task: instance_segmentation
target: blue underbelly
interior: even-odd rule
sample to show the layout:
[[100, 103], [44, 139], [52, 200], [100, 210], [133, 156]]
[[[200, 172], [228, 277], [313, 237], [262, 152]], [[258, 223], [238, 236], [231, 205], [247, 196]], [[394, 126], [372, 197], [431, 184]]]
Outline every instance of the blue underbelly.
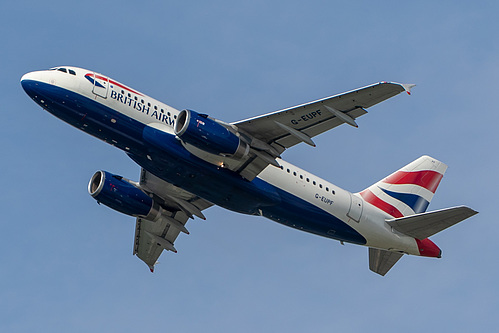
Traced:
[[261, 215], [284, 225], [322, 236], [358, 244], [366, 244], [365, 238], [338, 218], [311, 204], [258, 178], [250, 182], [233, 172], [208, 163], [191, 154], [170, 134], [165, 137], [164, 146], [160, 147], [154, 146], [144, 140], [144, 124], [95, 101], [59, 87], [32, 81], [23, 83], [23, 88], [39, 105], [60, 119], [82, 130], [123, 150], [140, 166], [164, 180], [199, 196], [217, 205], [236, 212], [255, 215]]

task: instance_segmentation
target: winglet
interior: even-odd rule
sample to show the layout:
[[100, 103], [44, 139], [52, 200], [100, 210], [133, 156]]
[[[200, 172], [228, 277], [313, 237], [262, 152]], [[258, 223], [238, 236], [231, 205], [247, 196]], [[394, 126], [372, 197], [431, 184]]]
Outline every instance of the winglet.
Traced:
[[407, 93], [409, 95], [411, 95], [411, 89], [417, 85], [415, 84], [400, 84], [404, 89]]

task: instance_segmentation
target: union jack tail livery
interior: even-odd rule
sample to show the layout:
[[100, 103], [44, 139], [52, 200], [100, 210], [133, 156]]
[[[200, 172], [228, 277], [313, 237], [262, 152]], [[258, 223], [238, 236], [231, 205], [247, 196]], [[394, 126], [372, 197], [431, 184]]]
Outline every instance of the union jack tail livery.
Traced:
[[448, 166], [435, 159], [428, 156], [423, 156], [359, 193], [365, 201], [380, 209], [391, 216], [397, 218], [425, 212]]
[[[417, 246], [417, 251], [416, 255], [440, 258], [442, 252], [439, 247], [427, 238], [477, 213], [476, 211], [464, 206], [449, 208], [431, 212], [425, 212], [447, 168], [445, 164], [429, 156], [422, 156], [380, 181], [371, 186], [358, 194], [368, 203], [387, 214], [385, 222], [393, 231], [413, 238]], [[372, 246], [369, 250], [369, 264], [371, 270], [381, 275], [385, 275], [402, 256], [405, 251], [387, 250]]]

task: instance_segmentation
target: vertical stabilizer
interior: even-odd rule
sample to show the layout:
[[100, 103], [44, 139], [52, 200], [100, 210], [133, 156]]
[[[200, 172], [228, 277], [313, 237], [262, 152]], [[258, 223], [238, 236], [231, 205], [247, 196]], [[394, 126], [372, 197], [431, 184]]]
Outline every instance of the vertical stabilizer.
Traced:
[[365, 201], [384, 211], [395, 218], [397, 218], [425, 212], [447, 168], [447, 165], [429, 156], [423, 156], [359, 193]]

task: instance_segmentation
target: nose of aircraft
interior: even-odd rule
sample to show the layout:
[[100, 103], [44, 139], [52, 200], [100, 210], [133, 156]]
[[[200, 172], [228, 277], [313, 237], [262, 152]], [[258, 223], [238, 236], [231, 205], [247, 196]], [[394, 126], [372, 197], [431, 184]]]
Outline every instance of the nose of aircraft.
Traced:
[[27, 73], [21, 77], [21, 85], [25, 92], [31, 97], [33, 97], [33, 87], [35, 82], [31, 79], [31, 73]]
[[27, 73], [22, 76], [20, 81], [22, 86], [24, 90], [30, 97], [34, 98], [36, 94], [36, 87], [38, 86], [41, 79], [41, 73], [39, 72], [31, 72]]
[[431, 239], [425, 238], [427, 239], [421, 240], [416, 239], [419, 251], [421, 256], [432, 257], [441, 258], [442, 251], [441, 250], [437, 245], [430, 240]]
[[39, 80], [40, 76], [40, 73], [37, 71], [33, 72], [30, 72], [23, 75], [20, 80], [22, 85], [27, 82], [30, 81], [35, 81]]

